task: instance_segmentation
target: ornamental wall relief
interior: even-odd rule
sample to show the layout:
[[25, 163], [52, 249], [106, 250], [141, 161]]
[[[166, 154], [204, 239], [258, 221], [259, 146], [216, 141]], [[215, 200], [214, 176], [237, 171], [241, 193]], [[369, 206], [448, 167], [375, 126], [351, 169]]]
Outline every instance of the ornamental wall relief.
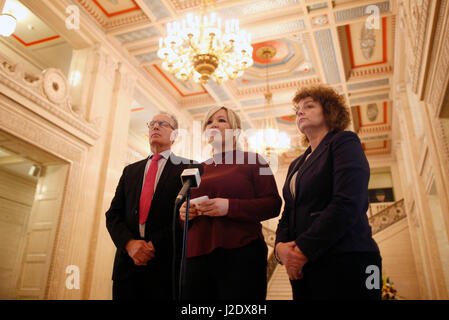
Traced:
[[[33, 111], [43, 115], [48, 112], [61, 120], [65, 123], [64, 129], [91, 145], [99, 138], [98, 119], [91, 122], [86, 120], [72, 105], [70, 99], [67, 80], [61, 71], [57, 69], [49, 68], [39, 75], [32, 75], [25, 72], [22, 64], [12, 64], [4, 58], [0, 56], [0, 85], [4, 85], [15, 93], [10, 98], [14, 100], [21, 100], [25, 98], [35, 104], [21, 103], [25, 108], [33, 108]], [[40, 108], [43, 112], [38, 112]]]
[[52, 102], [56, 104], [60, 104], [68, 100], [69, 96], [67, 84], [65, 77], [61, 71], [57, 69], [51, 68], [43, 71], [43, 90], [48, 99]]

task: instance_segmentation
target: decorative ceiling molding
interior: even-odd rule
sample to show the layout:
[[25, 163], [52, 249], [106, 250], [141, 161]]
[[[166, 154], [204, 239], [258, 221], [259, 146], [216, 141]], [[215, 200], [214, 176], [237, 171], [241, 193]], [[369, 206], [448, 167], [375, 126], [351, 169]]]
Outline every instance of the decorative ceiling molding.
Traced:
[[358, 97], [351, 98], [349, 99], [351, 106], [355, 105], [356, 104], [364, 102], [372, 102], [383, 100], [388, 100], [389, 98], [389, 93], [381, 93], [381, 94]]
[[334, 13], [335, 19], [337, 22], [341, 22], [353, 20], [353, 19], [362, 17], [369, 16], [371, 13], [367, 11], [367, 7], [371, 5], [377, 6], [379, 9], [379, 14], [383, 14], [391, 11], [390, 1], [385, 1], [383, 2], [374, 3], [362, 6], [350, 8], [345, 10], [341, 10], [337, 11]]
[[354, 91], [358, 90], [376, 88], [374, 87], [388, 86], [390, 83], [389, 78], [383, 78], [385, 79], [381, 79], [369, 81], [360, 82], [352, 83], [348, 83], [347, 86], [348, 90]]
[[207, 106], [198, 108], [190, 109], [186, 109], [190, 114], [194, 115], [205, 114], [208, 110], [214, 106], [215, 105], [209, 105]]
[[309, 13], [313, 11], [317, 11], [319, 10], [328, 8], [328, 6], [327, 2], [320, 2], [322, 3], [317, 3], [311, 4], [306, 6], [306, 8]]
[[394, 70], [392, 65], [394, 58], [394, 36], [396, 20], [394, 16], [382, 17], [382, 30], [373, 34], [375, 43], [372, 50], [377, 51], [375, 60], [369, 59], [362, 56], [366, 48], [362, 49], [361, 44], [355, 45], [351, 42], [358, 38], [353, 36], [351, 41], [351, 35], [349, 30], [354, 27], [356, 30], [360, 30], [361, 22], [357, 22], [353, 25], [348, 25], [337, 27], [338, 31], [339, 43], [342, 50], [343, 62], [348, 82], [359, 81], [358, 79], [370, 78], [374, 77], [378, 78], [387, 75], [393, 75]]
[[167, 9], [161, 1], [157, 0], [142, 0], [148, 8], [158, 20], [161, 19], [167, 18], [171, 16], [168, 10]]
[[361, 135], [358, 132], [360, 140], [364, 143], [365, 142], [375, 141], [382, 140], [391, 140], [392, 136], [390, 133], [381, 134], [373, 135]]
[[[168, 0], [166, 1], [170, 2], [173, 7], [178, 11], [183, 11], [188, 9], [192, 9], [200, 6], [201, 0]], [[217, 5], [218, 5], [225, 1], [223, 0], [217, 0]]]
[[[385, 100], [382, 105], [381, 111], [377, 103], [373, 103], [365, 105], [363, 105], [363, 113], [367, 115], [362, 115], [362, 106], [356, 106], [358, 119], [358, 123], [359, 127], [363, 128], [364, 127], [383, 126], [391, 122], [388, 112], [388, 104]], [[374, 115], [373, 119], [370, 119], [370, 115]], [[375, 111], [375, 113], [371, 112], [369, 111]]]
[[325, 29], [314, 32], [323, 65], [327, 80], [327, 83], [332, 84], [341, 83], [340, 72], [338, 66], [337, 58], [334, 47], [332, 36], [330, 29]]
[[351, 70], [349, 77], [351, 80], [359, 78], [374, 76], [376, 75], [391, 74], [393, 73], [393, 67], [389, 62], [388, 64], [379, 66], [368, 67], [364, 68]]
[[164, 70], [159, 66], [155, 64], [150, 66], [145, 66], [145, 69], [159, 79], [164, 79], [164, 83], [169, 85], [172, 90], [170, 91], [175, 91], [178, 96], [182, 98], [190, 97], [192, 96], [203, 95], [207, 94], [207, 92], [202, 85], [196, 84], [191, 83], [193, 82], [184, 82], [178, 79]]
[[213, 98], [208, 94], [207, 95], [205, 94], [206, 95], [201, 95], [186, 97], [180, 100], [180, 107], [190, 109], [192, 109], [209, 105], [213, 104], [215, 102]]
[[381, 134], [379, 133], [391, 132], [391, 126], [390, 124], [386, 124], [384, 125], [369, 127], [362, 127], [358, 132], [359, 135], [362, 136], [371, 136]]
[[[308, 79], [304, 79], [293, 81], [283, 82], [275, 84], [270, 84], [270, 90], [275, 94], [276, 91], [283, 91], [287, 90], [296, 89], [302, 86], [317, 84], [321, 83], [320, 79], [316, 77]], [[245, 96], [262, 95], [266, 90], [266, 86], [258, 86], [258, 87], [238, 89], [238, 93], [239, 97]]]
[[311, 23], [312, 27], [321, 27], [325, 26], [329, 24], [329, 19], [327, 14], [321, 14], [323, 15], [318, 15], [311, 18]]
[[149, 65], [147, 64], [155, 63], [160, 61], [160, 59], [157, 55], [157, 51], [153, 51], [144, 54], [138, 55], [135, 56], [135, 58], [141, 65], [145, 64]]
[[146, 28], [128, 32], [120, 34], [115, 36], [120, 43], [122, 44], [126, 44], [130, 42], [146, 39], [161, 36], [159, 32], [156, 27], [152, 26]]
[[382, 155], [390, 153], [391, 147], [391, 141], [389, 140], [376, 140], [372, 141], [362, 142], [362, 146], [364, 150], [367, 155]]
[[255, 27], [248, 27], [247, 30], [250, 34], [251, 32], [253, 42], [255, 41], [259, 41], [262, 39], [272, 38], [274, 37], [278, 38], [280, 35], [284, 36], [289, 34], [306, 30], [306, 27], [303, 19], [296, 19], [290, 21], [271, 23], [273, 24], [265, 24], [261, 26]]
[[217, 100], [217, 102], [223, 102], [231, 100], [230, 96], [227, 93], [224, 89], [222, 85], [218, 85], [215, 81], [209, 81], [207, 85], [208, 89], [211, 89], [207, 91], [209, 91], [212, 90], [214, 98], [218, 99]]
[[58, 35], [53, 36], [46, 38], [37, 40], [30, 42], [26, 42], [23, 40], [18, 36], [14, 34], [11, 35], [11, 36], [18, 41], [23, 45], [26, 47], [37, 45], [48, 42], [53, 40], [60, 39], [60, 36]]
[[119, 26], [141, 22], [149, 21], [149, 19], [140, 9], [135, 11], [123, 13], [117, 16], [109, 17], [91, 0], [76, 0], [104, 29], [114, 28]]
[[[115, 16], [116, 16], [141, 9], [139, 7], [134, 0], [131, 0], [133, 6], [128, 8], [124, 8], [121, 10], [113, 12], [109, 12], [105, 9], [101, 3], [101, 0], [92, 0], [95, 5], [100, 8], [101, 11], [109, 18]], [[118, 0], [115, 0], [115, 3], [110, 0], [107, 0], [111, 3], [116, 5], [118, 4]]]
[[[351, 69], [360, 68], [375, 65], [387, 63], [387, 18], [383, 16], [382, 20], [381, 41], [378, 41], [375, 33], [375, 29], [369, 29], [362, 23], [362, 35], [358, 38], [360, 42], [356, 44], [352, 43], [351, 29], [351, 25], [346, 25], [347, 40], [349, 48], [350, 57], [351, 65]], [[382, 46], [382, 56], [380, 60], [363, 64], [356, 64], [355, 59], [356, 59], [355, 54], [356, 49], [364, 55], [368, 51], [372, 54], [375, 48], [380, 45]], [[362, 41], [369, 41], [373, 43], [369, 47], [365, 45], [362, 49]], [[365, 57], [366, 61], [367, 59], [372, 57]]]

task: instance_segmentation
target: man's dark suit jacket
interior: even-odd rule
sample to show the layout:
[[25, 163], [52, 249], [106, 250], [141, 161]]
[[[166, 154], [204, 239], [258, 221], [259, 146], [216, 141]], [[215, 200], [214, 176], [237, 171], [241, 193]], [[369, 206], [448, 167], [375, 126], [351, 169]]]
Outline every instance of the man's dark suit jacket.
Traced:
[[[143, 181], [145, 168], [148, 158], [125, 167], [117, 187], [116, 192], [109, 209], [106, 213], [106, 226], [117, 249], [115, 257], [112, 279], [118, 281], [127, 279], [136, 268], [147, 268], [148, 272], [154, 274], [149, 278], [153, 279], [155, 287], [163, 285], [171, 290], [172, 283], [173, 234], [172, 229], [174, 205], [175, 199], [182, 187], [180, 176], [183, 170], [189, 167], [199, 167], [198, 163], [193, 165], [191, 160], [180, 158], [171, 153], [161, 174], [154, 193], [145, 229], [145, 239], [140, 238], [139, 227], [139, 203]], [[149, 261], [145, 267], [135, 265], [125, 248], [127, 242], [132, 239], [151, 241], [155, 248], [155, 257]], [[177, 257], [180, 257], [181, 247], [180, 225], [177, 221], [176, 225], [177, 241]], [[174, 219], [179, 219], [177, 214]]]
[[[355, 133], [349, 131], [337, 132], [329, 132], [306, 161], [306, 157], [311, 151], [310, 147], [299, 157], [290, 164], [283, 192], [285, 207], [276, 232], [276, 243], [294, 241], [311, 263], [326, 255], [351, 252], [379, 252], [378, 246], [373, 239], [366, 212], [368, 207], [368, 184], [370, 173], [370, 169], [359, 139]], [[293, 175], [299, 169], [296, 181], [296, 200], [292, 196], [290, 190], [290, 182]]]

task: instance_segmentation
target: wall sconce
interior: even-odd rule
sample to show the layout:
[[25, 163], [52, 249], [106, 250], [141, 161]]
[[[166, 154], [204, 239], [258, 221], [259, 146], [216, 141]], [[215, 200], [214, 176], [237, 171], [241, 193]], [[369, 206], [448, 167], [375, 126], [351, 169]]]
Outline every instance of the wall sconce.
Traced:
[[8, 37], [15, 32], [17, 22], [21, 22], [25, 20], [29, 15], [29, 10], [18, 1], [16, 0], [6, 0], [2, 13], [0, 15], [0, 36]]
[[16, 18], [10, 14], [6, 13], [2, 14], [0, 14], [0, 35], [5, 37], [9, 37], [15, 30], [17, 22]]

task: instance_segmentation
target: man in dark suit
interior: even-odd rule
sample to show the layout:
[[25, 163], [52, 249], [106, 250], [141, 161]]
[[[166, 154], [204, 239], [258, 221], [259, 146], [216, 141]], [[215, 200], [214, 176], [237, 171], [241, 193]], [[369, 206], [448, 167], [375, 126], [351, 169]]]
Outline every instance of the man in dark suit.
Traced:
[[[173, 299], [172, 285], [173, 231], [173, 219], [178, 219], [177, 215], [173, 216], [174, 202], [182, 186], [180, 176], [183, 170], [190, 166], [191, 160], [175, 156], [170, 150], [174, 140], [174, 135], [178, 126], [176, 118], [168, 114], [162, 113], [155, 116], [149, 124], [149, 140], [152, 152], [148, 158], [125, 167], [109, 209], [106, 213], [106, 225], [112, 239], [117, 248], [112, 276], [113, 282], [113, 299], [155, 299], [164, 300]], [[180, 224], [176, 222], [176, 256], [180, 258]], [[176, 263], [176, 270], [179, 265], [179, 259]]]

